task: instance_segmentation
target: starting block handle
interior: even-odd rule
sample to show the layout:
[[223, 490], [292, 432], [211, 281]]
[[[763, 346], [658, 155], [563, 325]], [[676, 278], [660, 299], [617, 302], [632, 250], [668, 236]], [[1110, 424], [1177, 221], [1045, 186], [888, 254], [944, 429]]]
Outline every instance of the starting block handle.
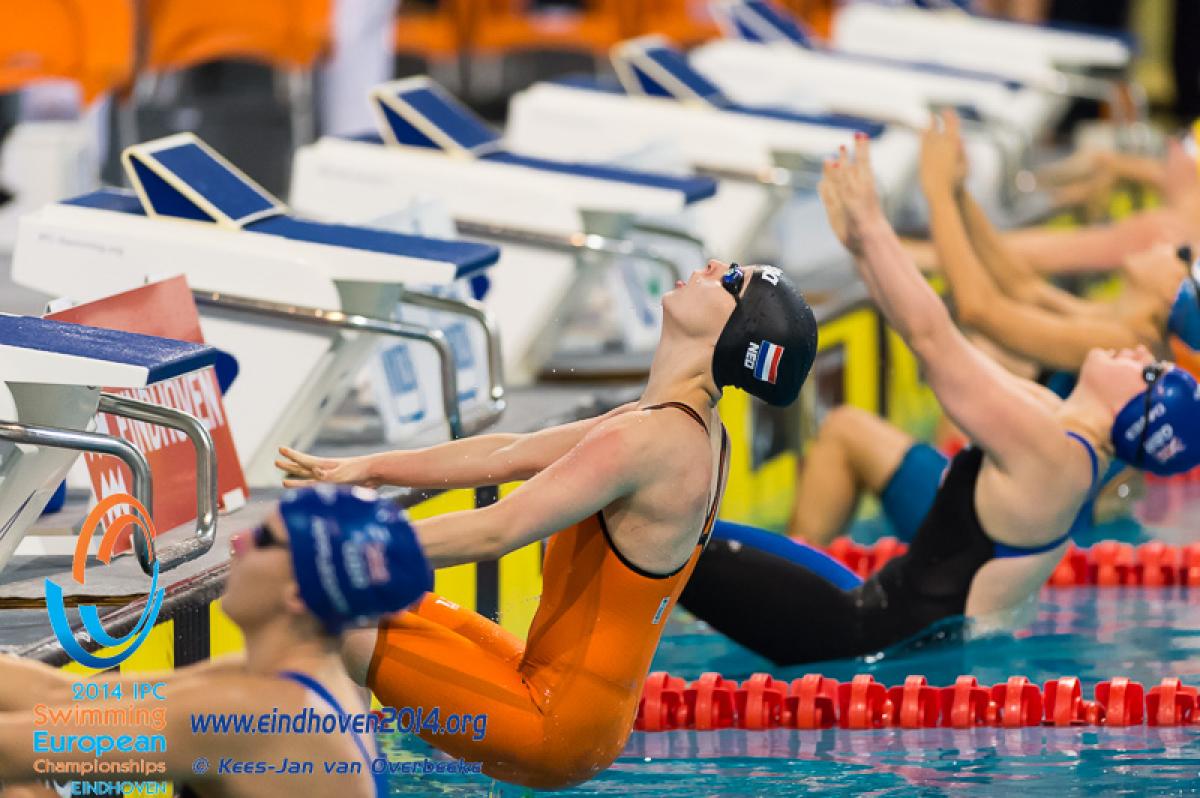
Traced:
[[[115, 456], [124, 462], [132, 474], [132, 495], [146, 508], [152, 507], [153, 487], [151, 470], [145, 456], [129, 442], [119, 437], [98, 433], [5, 421], [0, 421], [0, 439], [16, 443]], [[133, 524], [139, 532], [133, 537], [135, 551], [141, 568], [148, 575], [152, 574], [154, 563], [151, 558], [151, 545], [148, 540], [149, 532], [141, 523]]]
[[494, 317], [482, 302], [470, 299], [454, 299], [406, 289], [400, 298], [403, 303], [467, 317], [476, 322], [482, 329], [486, 341], [488, 365], [489, 397], [494, 415], [496, 419], [506, 406], [503, 364], [499, 330]]
[[179, 430], [191, 440], [196, 456], [197, 514], [194, 538], [164, 548], [157, 554], [160, 570], [166, 571], [199, 557], [210, 550], [215, 540], [217, 521], [217, 457], [215, 445], [210, 433], [198, 419], [183, 411], [112, 394], [100, 393], [99, 410], [114, 415], [121, 416]]
[[458, 390], [457, 368], [452, 347], [443, 331], [402, 322], [379, 319], [339, 311], [277, 303], [219, 292], [209, 292], [192, 289], [197, 305], [213, 307], [229, 311], [286, 320], [294, 323], [423, 341], [435, 348], [439, 358], [443, 409], [451, 438], [456, 440], [465, 436]]

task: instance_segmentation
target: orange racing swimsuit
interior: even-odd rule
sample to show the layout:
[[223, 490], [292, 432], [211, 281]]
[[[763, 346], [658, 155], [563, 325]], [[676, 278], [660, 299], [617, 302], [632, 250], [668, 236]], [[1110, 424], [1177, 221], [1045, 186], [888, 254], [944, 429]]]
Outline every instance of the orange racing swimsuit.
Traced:
[[[717, 488], [693, 553], [681, 567], [669, 574], [651, 574], [627, 562], [614, 545], [601, 512], [551, 536], [543, 560], [543, 593], [526, 642], [491, 621], [433, 594], [426, 594], [417, 608], [381, 622], [366, 682], [384, 706], [438, 708], [441, 714], [487, 714], [486, 733], [479, 741], [470, 734], [420, 734], [423, 739], [452, 756], [483, 764], [485, 774], [535, 788], [558, 788], [586, 781], [610, 765], [622, 751], [634, 722], [640, 694], [665, 623], [708, 540], [723, 493], [728, 461], [728, 437], [723, 428]], [[678, 407], [707, 429], [701, 418], [691, 407], [674, 402], [647, 408]]]

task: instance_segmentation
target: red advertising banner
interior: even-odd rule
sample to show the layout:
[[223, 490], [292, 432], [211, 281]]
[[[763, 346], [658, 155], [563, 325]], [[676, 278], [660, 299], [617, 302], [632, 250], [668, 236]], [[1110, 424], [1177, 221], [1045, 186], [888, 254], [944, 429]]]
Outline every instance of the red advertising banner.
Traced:
[[[203, 343], [198, 314], [185, 277], [179, 276], [46, 315], [51, 319], [199, 343]], [[194, 447], [183, 432], [101, 412], [97, 417], [97, 431], [126, 439], [146, 456], [154, 477], [152, 516], [157, 529], [164, 533], [196, 518], [196, 480]], [[218, 460], [218, 494], [221, 510], [234, 510], [246, 501], [248, 490], [234, 444], [218, 381], [213, 368], [209, 367], [138, 389], [104, 389], [108, 392], [184, 411], [200, 420], [214, 439]], [[130, 470], [115, 457], [84, 453], [85, 460], [96, 496], [101, 500], [113, 494], [128, 493], [131, 486]], [[114, 551], [129, 550], [129, 534], [124, 534]]]

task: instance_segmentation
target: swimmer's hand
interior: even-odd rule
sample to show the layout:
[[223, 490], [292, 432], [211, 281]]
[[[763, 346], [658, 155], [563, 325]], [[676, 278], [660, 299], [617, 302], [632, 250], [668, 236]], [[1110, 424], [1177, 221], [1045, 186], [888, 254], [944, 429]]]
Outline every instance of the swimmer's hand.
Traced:
[[960, 132], [959, 117], [951, 110], [946, 110], [933, 120], [922, 136], [920, 164], [920, 182], [926, 194], [949, 187], [956, 191], [961, 190], [967, 174], [967, 162]]
[[826, 161], [819, 190], [832, 230], [847, 249], [857, 257], [862, 255], [862, 241], [865, 230], [877, 221], [887, 223], [876, 191], [869, 155], [869, 142], [866, 135], [856, 135], [855, 156], [852, 161], [843, 145], [837, 158]]
[[322, 482], [357, 485], [374, 488], [382, 484], [373, 472], [370, 455], [346, 458], [322, 458], [297, 451], [287, 447], [278, 448], [280, 457], [276, 459], [275, 466], [284, 472], [283, 486], [291, 488]]

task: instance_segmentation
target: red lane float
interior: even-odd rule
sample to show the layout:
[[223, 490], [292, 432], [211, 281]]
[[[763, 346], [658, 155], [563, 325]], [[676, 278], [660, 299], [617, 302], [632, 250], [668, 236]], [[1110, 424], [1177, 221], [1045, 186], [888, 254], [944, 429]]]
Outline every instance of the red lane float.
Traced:
[[855, 730], [891, 728], [912, 729], [942, 727], [962, 729], [985, 726], [1009, 728], [1040, 726], [1177, 726], [1200, 725], [1200, 691], [1172, 676], [1147, 691], [1142, 684], [1121, 676], [1096, 684], [1093, 701], [1085, 700], [1079, 678], [1071, 676], [1050, 680], [1040, 688], [1021, 675], [990, 687], [981, 686], [974, 676], [959, 676], [953, 686], [932, 687], [924, 676], [910, 675], [902, 685], [888, 687], [875, 681], [873, 675], [861, 674], [844, 683], [813, 673], [786, 683], [764, 673], [755, 674], [740, 684], [715, 673], [706, 673], [692, 683], [659, 671], [648, 676], [638, 708], [634, 729], [645, 731], [742, 729], [755, 731], [782, 728], [809, 730], [837, 727]]
[[[1055, 587], [1088, 586], [1118, 587], [1125, 586], [1167, 587], [1172, 586], [1200, 586], [1200, 542], [1178, 547], [1158, 541], [1152, 541], [1135, 547], [1130, 544], [1113, 541], [1102, 541], [1087, 549], [1070, 546], [1048, 580], [1048, 584]], [[834, 541], [825, 551], [863, 579], [868, 578], [891, 559], [907, 551], [907, 546], [894, 538], [884, 537], [869, 546], [863, 546], [843, 537]]]

